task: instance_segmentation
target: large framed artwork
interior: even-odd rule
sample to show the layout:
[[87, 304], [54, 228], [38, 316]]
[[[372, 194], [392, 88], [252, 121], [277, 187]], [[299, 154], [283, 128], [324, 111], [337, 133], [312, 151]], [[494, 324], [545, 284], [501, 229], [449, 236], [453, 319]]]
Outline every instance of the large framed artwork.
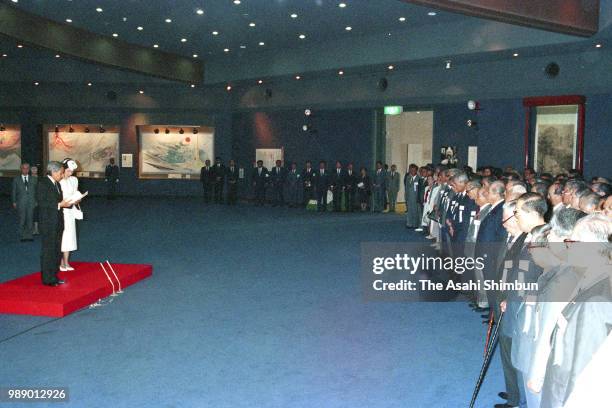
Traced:
[[269, 169], [275, 166], [276, 161], [280, 160], [284, 163], [284, 148], [263, 148], [255, 150], [256, 161], [263, 160], [263, 166]]
[[118, 125], [111, 126], [95, 124], [72, 124], [68, 125], [43, 125], [44, 141], [44, 161], [61, 161], [66, 158], [71, 158], [78, 163], [77, 176], [83, 178], [103, 178], [106, 166], [113, 157], [118, 163], [119, 159], [120, 133]]
[[0, 126], [0, 177], [9, 177], [17, 175], [19, 172], [22, 158], [21, 153], [21, 129], [20, 125], [2, 124]]
[[192, 126], [147, 125], [137, 127], [139, 138], [139, 178], [148, 179], [199, 179], [200, 170], [208, 159], [214, 164], [214, 128], [205, 126]]
[[541, 97], [525, 98], [523, 103], [526, 109], [525, 144], [525, 167], [533, 167], [536, 171], [550, 173], [554, 175], [567, 172], [572, 169], [583, 170], [585, 100], [584, 96], [562, 96], [558, 97]]

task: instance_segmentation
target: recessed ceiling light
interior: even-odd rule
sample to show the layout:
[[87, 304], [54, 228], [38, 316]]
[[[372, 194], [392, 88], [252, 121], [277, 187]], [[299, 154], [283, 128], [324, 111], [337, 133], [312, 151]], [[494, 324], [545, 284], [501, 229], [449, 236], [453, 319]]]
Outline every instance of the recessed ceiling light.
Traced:
[[227, 53], [231, 50], [229, 48], [225, 48], [224, 51], [225, 52]]
[[60, 56], [61, 55], [57, 54], [56, 53], [55, 58], [60, 58]]
[[139, 94], [144, 94], [144, 90], [139, 90]]
[[240, 45], [241, 50], [242, 49], [246, 49], [246, 45]]
[[517, 53], [513, 53], [513, 57], [517, 57], [520, 55]]
[[12, 0], [13, 3], [18, 3], [18, 0]]
[[39, 82], [34, 82], [34, 85], [37, 86], [39, 85]]
[[103, 9], [99, 7], [95, 9], [97, 10], [96, 11], [100, 13], [103, 12]]
[[182, 38], [180, 41], [183, 43], [187, 42], [187, 39], [186, 38]]
[[90, 87], [93, 85], [91, 84], [93, 83], [89, 82], [88, 81], [87, 86], [91, 86]]
[[342, 2], [338, 4], [338, 7], [343, 8], [345, 8], [347, 6], [346, 3]]
[[198, 54], [193, 54], [193, 58], [198, 58]]
[[351, 31], [352, 29], [352, 27], [350, 26], [346, 26], [345, 29], [347, 31]]
[[298, 14], [294, 13], [293, 13], [289, 16], [294, 19], [298, 18]]
[[300, 80], [301, 78], [302, 77], [298, 75], [296, 76], [295, 77], [296, 80]]
[[428, 15], [431, 16], [435, 16], [438, 14], [436, 13], [437, 12], [432, 11], [428, 12]]
[[389, 65], [388, 68], [389, 70], [393, 70], [395, 67], [393, 65]]
[[228, 92], [231, 91], [232, 87], [231, 85], [227, 85], [226, 88], [226, 89]]
[[2, 54], [2, 57], [6, 57], [9, 55], [6, 54]]
[[159, 45], [158, 44], [154, 44], [153, 47], [155, 48], [159, 48]]
[[256, 25], [256, 23], [252, 22], [250, 23], [249, 24], [250, 27], [255, 27]]
[[259, 46], [263, 46], [266, 44], [263, 42], [259, 42]]
[[597, 48], [601, 48], [602, 46], [602, 44], [599, 44], [599, 43], [594, 46]]
[[117, 33], [113, 33], [112, 36], [114, 37], [118, 37], [119, 35]]
[[165, 21], [166, 23], [170, 23], [173, 21], [169, 18], [166, 18]]
[[195, 88], [195, 84], [191, 84], [190, 86], [191, 88]]
[[299, 37], [301, 39], [305, 39], [306, 37], [306, 35], [302, 34], [300, 34]]
[[127, 17], [123, 17], [122, 20], [124, 22], [128, 21], [127, 20]]
[[263, 80], [258, 80], [258, 84], [263, 84]]
[[406, 18], [404, 17], [400, 17], [399, 20], [401, 22], [405, 22], [406, 20]]
[[344, 72], [345, 71], [342, 70], [338, 71], [338, 75], [342, 76], [343, 74], [344, 76]]
[[232, 2], [236, 5], [242, 4], [241, 3], [241, 1], [239, 0], [235, 0]]
[[137, 30], [142, 31], [143, 29], [143, 27], [142, 26], [138, 26], [137, 29]]
[[73, 21], [73, 20], [68, 18], [69, 19], [64, 20], [68, 23], [72, 23]]
[[203, 13], [205, 12], [201, 9], [197, 9], [196, 12], [196, 14], [201, 15], [205, 14]]
[[218, 31], [214, 31], [213, 30], [212, 35], [216, 36], [220, 33]]
[[23, 48], [23, 45], [19, 44], [16, 46], [19, 48]]

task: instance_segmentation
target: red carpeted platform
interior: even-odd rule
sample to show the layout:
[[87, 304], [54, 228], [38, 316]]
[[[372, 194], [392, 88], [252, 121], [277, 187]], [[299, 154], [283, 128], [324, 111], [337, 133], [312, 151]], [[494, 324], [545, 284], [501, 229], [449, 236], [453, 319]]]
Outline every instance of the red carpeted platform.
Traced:
[[[19, 314], [54, 317], [63, 317], [112, 294], [112, 286], [98, 263], [75, 263], [70, 264], [76, 269], [68, 272], [60, 272], [59, 277], [67, 282], [57, 287], [49, 287], [42, 284], [40, 272], [32, 274], [0, 284], [0, 313], [7, 314]], [[112, 264], [123, 289], [152, 275], [152, 266], [135, 264]], [[117, 291], [118, 287], [116, 280], [105, 264]]]

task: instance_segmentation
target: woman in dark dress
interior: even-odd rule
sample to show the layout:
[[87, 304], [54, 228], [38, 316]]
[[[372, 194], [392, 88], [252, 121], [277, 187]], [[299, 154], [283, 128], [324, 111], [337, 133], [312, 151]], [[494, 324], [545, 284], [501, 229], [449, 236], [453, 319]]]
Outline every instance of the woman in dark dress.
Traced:
[[366, 211], [369, 202], [371, 191], [370, 177], [367, 174], [367, 170], [364, 166], [360, 170], [360, 175], [357, 180], [357, 184], [358, 198], [360, 203], [361, 211]]

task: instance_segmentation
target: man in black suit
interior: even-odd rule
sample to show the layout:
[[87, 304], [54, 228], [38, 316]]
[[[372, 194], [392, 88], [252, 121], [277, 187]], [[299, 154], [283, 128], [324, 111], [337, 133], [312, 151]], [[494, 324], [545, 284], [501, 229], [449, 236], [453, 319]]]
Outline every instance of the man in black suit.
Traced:
[[258, 159], [257, 165], [253, 172], [253, 178], [252, 176], [254, 191], [255, 193], [256, 205], [262, 206], [265, 202], [265, 192], [266, 184], [268, 180], [269, 176], [268, 171], [263, 165], [263, 161]]
[[355, 204], [355, 197], [357, 180], [357, 176], [354, 171], [353, 167], [353, 163], [348, 163], [347, 168], [345, 174], [344, 182], [344, 186], [346, 197], [346, 210], [349, 212], [353, 212]]
[[212, 169], [211, 180], [212, 191], [213, 195], [213, 199], [216, 204], [221, 204], [223, 201], [223, 192], [225, 176], [225, 168], [222, 162], [220, 157], [216, 157], [215, 161], [215, 165]]
[[229, 165], [226, 173], [227, 181], [227, 201], [229, 205], [235, 205], [237, 201], [238, 189], [239, 174], [239, 170], [235, 163], [233, 159], [229, 161]]
[[203, 187], [204, 202], [208, 204], [211, 198], [211, 179], [213, 175], [213, 171], [210, 164], [210, 160], [206, 159], [205, 162], [205, 166], [201, 168], [200, 177], [201, 182]]
[[115, 159], [110, 157], [108, 164], [105, 169], [105, 182], [107, 186], [107, 200], [114, 200], [116, 195], [117, 188], [119, 181], [119, 167], [115, 163]]
[[333, 209], [337, 212], [341, 211], [341, 201], [343, 189], [344, 188], [343, 183], [345, 174], [342, 168], [342, 165], [340, 161], [336, 161], [336, 166], [335, 171], [331, 173], [330, 178], [330, 188], [332, 192], [333, 196]]
[[61, 253], [61, 242], [64, 225], [64, 221], [62, 208], [70, 207], [73, 203], [69, 204], [67, 200], [62, 200], [62, 191], [59, 181], [63, 178], [64, 169], [61, 163], [53, 161], [47, 165], [47, 176], [42, 178], [39, 183], [37, 194], [37, 198], [39, 209], [41, 241], [41, 266], [42, 284], [50, 286], [56, 286], [65, 282], [58, 279], [57, 275]]
[[317, 207], [318, 211], [324, 212], [327, 208], [327, 192], [329, 188], [330, 184], [330, 180], [329, 175], [326, 169], [326, 161], [320, 161], [319, 165], [319, 169], [316, 174], [316, 185]]
[[303, 190], [303, 197], [304, 205], [307, 205], [309, 200], [314, 199], [315, 175], [315, 171], [312, 167], [311, 161], [306, 161], [305, 168], [302, 172]]
[[273, 206], [282, 206], [284, 203], [284, 197], [283, 192], [285, 181], [286, 172], [282, 164], [282, 160], [276, 160], [275, 165], [270, 172], [270, 177], [272, 185], [273, 201]]

